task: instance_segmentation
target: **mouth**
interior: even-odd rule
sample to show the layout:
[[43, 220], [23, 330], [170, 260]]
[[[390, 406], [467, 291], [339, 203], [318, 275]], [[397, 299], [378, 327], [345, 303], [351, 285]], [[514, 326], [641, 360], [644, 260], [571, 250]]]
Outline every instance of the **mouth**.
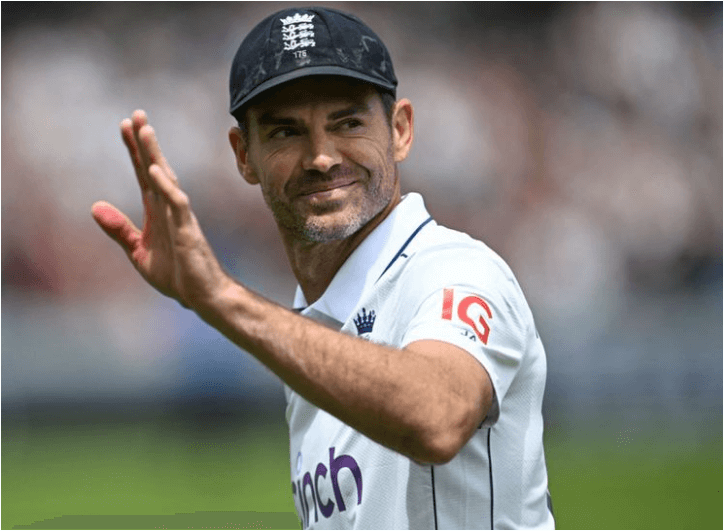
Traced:
[[321, 183], [301, 189], [297, 195], [302, 198], [322, 198], [333, 195], [338, 191], [343, 191], [355, 185], [358, 181], [354, 180], [343, 180], [345, 181], [327, 182]]

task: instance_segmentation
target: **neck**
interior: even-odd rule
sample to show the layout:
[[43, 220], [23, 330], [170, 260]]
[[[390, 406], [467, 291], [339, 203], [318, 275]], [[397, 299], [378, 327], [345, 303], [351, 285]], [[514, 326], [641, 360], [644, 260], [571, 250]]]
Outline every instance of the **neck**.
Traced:
[[353, 252], [361, 243], [389, 214], [399, 204], [400, 200], [399, 194], [393, 201], [356, 233], [346, 239], [320, 243], [301, 241], [294, 236], [286, 232], [282, 231], [282, 238], [288, 258], [295, 276], [304, 294], [307, 304], [311, 304], [320, 298], [327, 288], [338, 271]]

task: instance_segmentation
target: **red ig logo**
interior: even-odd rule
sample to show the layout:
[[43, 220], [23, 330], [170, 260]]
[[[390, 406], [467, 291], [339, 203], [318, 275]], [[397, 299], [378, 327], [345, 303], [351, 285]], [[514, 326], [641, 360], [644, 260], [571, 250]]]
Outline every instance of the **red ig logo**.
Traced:
[[[487, 303], [480, 296], [471, 295], [462, 299], [458, 305], [457, 315], [460, 320], [473, 328], [476, 334], [483, 344], [487, 345], [490, 329], [489, 325], [483, 316], [479, 316], [477, 324], [468, 315], [468, 309], [475, 304], [483, 308], [488, 317], [492, 319], [492, 313]], [[445, 288], [443, 292], [442, 318], [446, 320], [452, 320], [454, 300], [454, 290], [451, 288]]]

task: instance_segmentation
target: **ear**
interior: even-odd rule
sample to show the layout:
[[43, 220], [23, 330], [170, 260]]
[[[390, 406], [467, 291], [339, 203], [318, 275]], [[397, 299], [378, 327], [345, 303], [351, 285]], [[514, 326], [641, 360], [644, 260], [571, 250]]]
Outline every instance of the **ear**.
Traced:
[[248, 183], [253, 185], [259, 183], [257, 176], [248, 163], [248, 152], [246, 142], [244, 139], [244, 135], [239, 127], [232, 127], [229, 132], [229, 140], [236, 159], [237, 167], [240, 174]]
[[401, 162], [407, 157], [410, 151], [414, 137], [414, 113], [412, 103], [407, 99], [402, 99], [397, 101], [393, 110], [392, 123], [392, 130], [393, 152], [395, 162]]

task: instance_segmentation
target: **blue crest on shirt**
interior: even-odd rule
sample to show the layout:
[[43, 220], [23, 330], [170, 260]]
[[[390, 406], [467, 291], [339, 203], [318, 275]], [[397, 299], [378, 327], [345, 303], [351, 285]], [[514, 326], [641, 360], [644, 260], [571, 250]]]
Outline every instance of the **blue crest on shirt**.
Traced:
[[375, 321], [376, 315], [373, 309], [368, 314], [365, 308], [362, 309], [353, 320], [358, 332], [358, 335], [360, 335], [371, 332]]

